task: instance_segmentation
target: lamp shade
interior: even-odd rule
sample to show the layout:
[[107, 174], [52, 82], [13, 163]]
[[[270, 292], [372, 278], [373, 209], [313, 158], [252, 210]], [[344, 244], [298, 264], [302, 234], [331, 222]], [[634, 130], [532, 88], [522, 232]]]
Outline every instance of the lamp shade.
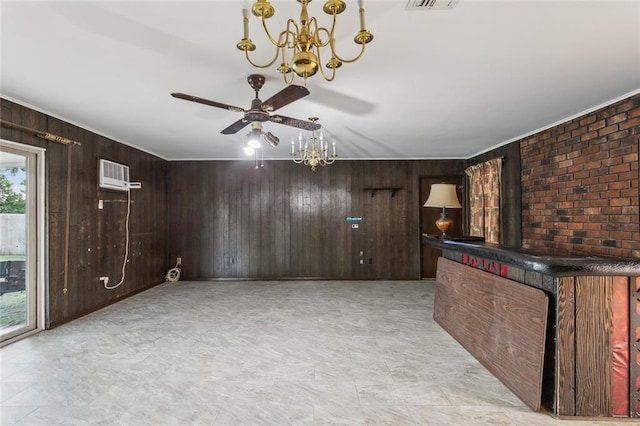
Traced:
[[431, 191], [427, 200], [423, 207], [455, 208], [460, 208], [462, 207], [458, 199], [456, 191], [456, 184], [432, 184]]

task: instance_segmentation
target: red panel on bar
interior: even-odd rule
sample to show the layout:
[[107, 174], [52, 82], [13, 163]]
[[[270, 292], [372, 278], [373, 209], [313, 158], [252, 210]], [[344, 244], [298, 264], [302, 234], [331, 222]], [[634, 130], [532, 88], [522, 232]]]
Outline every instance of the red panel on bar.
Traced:
[[500, 276], [505, 277], [507, 277], [507, 272], [508, 270], [507, 265], [503, 264], [500, 264]]
[[630, 358], [629, 347], [629, 333], [630, 329], [629, 318], [629, 296], [630, 280], [626, 277], [613, 277], [613, 346], [612, 361], [613, 369], [612, 392], [612, 411], [614, 416], [621, 416], [628, 417], [630, 408], [629, 393], [629, 364]]
[[[640, 390], [640, 374], [638, 373], [640, 369], [640, 349], [633, 349], [630, 359], [633, 364], [630, 365], [635, 377], [632, 377], [630, 381], [633, 386], [630, 386], [631, 393], [630, 400], [632, 401], [631, 406], [635, 407], [635, 411], [630, 415], [633, 417], [640, 417], [640, 397], [638, 397]], [[633, 347], [637, 348], [640, 341], [640, 327], [638, 327], [638, 318], [640, 315], [640, 298], [637, 297], [640, 292], [640, 277], [632, 277], [631, 280], [632, 283], [631, 288], [634, 292], [633, 302], [631, 305], [635, 311], [632, 315], [632, 323], [635, 328], [630, 335], [633, 340]]]

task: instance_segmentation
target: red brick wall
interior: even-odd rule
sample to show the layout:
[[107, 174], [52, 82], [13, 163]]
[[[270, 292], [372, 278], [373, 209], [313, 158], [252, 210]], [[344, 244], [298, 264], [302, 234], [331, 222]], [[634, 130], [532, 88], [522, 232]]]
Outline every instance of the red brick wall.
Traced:
[[520, 141], [522, 200], [522, 243], [523, 247], [567, 253], [640, 258], [640, 191], [639, 186], [640, 94], [535, 134]]

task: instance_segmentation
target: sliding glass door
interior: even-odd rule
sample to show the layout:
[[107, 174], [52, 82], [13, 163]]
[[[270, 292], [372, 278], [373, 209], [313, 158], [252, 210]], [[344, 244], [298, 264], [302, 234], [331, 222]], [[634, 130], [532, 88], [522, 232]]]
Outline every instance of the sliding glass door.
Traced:
[[19, 145], [2, 142], [0, 146], [0, 342], [5, 342], [37, 329], [39, 325], [38, 313], [42, 310], [38, 302], [43, 297], [38, 297], [39, 274], [45, 269], [39, 266], [42, 260], [38, 258], [42, 250], [38, 249], [42, 239], [40, 234], [39, 217], [39, 186], [38, 153], [26, 147], [22, 150]]

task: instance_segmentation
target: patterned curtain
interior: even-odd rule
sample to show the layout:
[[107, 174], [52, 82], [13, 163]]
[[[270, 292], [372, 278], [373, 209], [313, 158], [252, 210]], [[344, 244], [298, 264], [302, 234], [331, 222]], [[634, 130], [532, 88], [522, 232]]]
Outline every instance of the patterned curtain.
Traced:
[[500, 223], [499, 215], [500, 211], [501, 174], [502, 162], [501, 157], [479, 164], [469, 167], [465, 171], [470, 181], [469, 201], [470, 211], [470, 235], [480, 236], [484, 237], [487, 242], [500, 243], [500, 237], [499, 233]]

